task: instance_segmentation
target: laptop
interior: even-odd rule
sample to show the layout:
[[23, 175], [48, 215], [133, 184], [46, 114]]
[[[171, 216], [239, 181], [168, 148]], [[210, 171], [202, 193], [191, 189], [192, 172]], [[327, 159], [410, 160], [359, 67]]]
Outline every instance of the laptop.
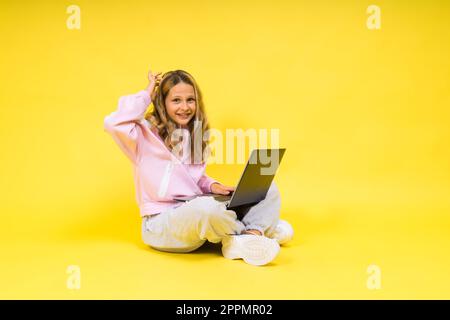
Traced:
[[222, 195], [207, 193], [191, 196], [182, 196], [174, 197], [174, 200], [184, 202], [191, 200], [198, 197], [207, 196], [214, 197], [215, 200], [225, 203], [227, 209], [235, 211], [239, 220], [241, 220], [253, 205], [258, 203], [265, 198], [270, 187], [276, 172], [285, 152], [286, 148], [279, 148], [275, 149], [254, 149], [249, 157], [244, 170], [234, 191], [229, 195]]

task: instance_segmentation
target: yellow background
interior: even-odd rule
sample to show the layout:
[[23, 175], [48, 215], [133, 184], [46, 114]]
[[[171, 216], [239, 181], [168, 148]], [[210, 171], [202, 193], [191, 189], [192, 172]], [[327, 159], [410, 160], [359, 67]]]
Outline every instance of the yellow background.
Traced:
[[[0, 298], [48, 299], [109, 298], [140, 299], [301, 299], [450, 298], [450, 146], [450, 61], [450, 8], [449, 1], [222, 1], [2, 1], [0, 5], [1, 58], [0, 133], [1, 143]], [[135, 200], [131, 165], [103, 128], [103, 118], [117, 108], [118, 97], [144, 89], [148, 69], [159, 71], [183, 69], [193, 74], [201, 87], [212, 126], [223, 131], [227, 128], [280, 128], [280, 144], [287, 149], [276, 178], [282, 194], [282, 218], [292, 222], [296, 235], [272, 264], [260, 268], [222, 258], [219, 245], [208, 245], [193, 254], [166, 254], [149, 249], [141, 242], [139, 212]], [[206, 172], [226, 184], [235, 184], [244, 165], [210, 165]], [[81, 30], [68, 30], [66, 8], [73, 3], [81, 8]], [[381, 30], [368, 30], [366, 8], [373, 3], [381, 8]], [[81, 267], [81, 289], [69, 290], [66, 286], [68, 265]], [[381, 269], [381, 289], [369, 291], [367, 267], [373, 264]]]

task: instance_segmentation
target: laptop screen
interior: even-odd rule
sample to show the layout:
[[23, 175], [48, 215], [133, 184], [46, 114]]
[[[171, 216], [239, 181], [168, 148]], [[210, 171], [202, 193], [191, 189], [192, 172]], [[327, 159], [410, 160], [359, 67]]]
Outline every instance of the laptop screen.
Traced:
[[275, 175], [277, 169], [281, 161], [285, 151], [285, 147], [281, 149], [256, 149], [252, 151], [248, 161], [230, 201], [228, 207], [231, 208], [247, 204], [257, 203], [265, 198]]

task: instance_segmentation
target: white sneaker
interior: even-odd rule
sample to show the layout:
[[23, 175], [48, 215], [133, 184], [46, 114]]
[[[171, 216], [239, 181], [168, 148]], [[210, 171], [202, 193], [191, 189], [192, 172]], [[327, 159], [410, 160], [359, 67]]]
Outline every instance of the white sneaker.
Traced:
[[291, 240], [293, 238], [294, 232], [293, 228], [292, 227], [287, 221], [283, 220], [280, 219], [276, 228], [273, 234], [269, 236], [274, 239], [280, 244], [284, 244]]
[[246, 263], [257, 266], [264, 265], [272, 261], [277, 255], [279, 253], [280, 247], [276, 240], [268, 238], [264, 236], [244, 234], [232, 235], [222, 238], [222, 253], [225, 258], [230, 259], [243, 259]]

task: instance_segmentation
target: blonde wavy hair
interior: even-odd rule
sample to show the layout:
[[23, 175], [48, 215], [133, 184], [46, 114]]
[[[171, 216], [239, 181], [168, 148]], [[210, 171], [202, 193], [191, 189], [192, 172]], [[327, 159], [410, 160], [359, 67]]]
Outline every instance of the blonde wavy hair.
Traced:
[[[201, 92], [194, 78], [187, 72], [183, 70], [168, 71], [164, 74], [160, 83], [155, 90], [156, 95], [153, 102], [154, 108], [145, 115], [145, 119], [154, 127], [157, 129], [159, 134], [167, 148], [172, 151], [175, 146], [178, 142], [171, 139], [173, 133], [178, 127], [177, 123], [170, 118], [166, 110], [165, 99], [169, 93], [170, 89], [181, 82], [192, 86], [195, 94], [196, 108], [194, 117], [189, 122], [187, 126], [190, 134], [191, 158], [191, 163], [205, 163], [208, 154], [203, 151], [208, 147], [209, 141], [209, 135], [203, 138], [205, 134], [208, 135], [209, 123], [204, 110], [204, 105]], [[195, 137], [199, 134], [202, 144], [200, 151], [198, 145], [195, 149]], [[201, 126], [195, 124], [196, 121], [201, 121]]]

